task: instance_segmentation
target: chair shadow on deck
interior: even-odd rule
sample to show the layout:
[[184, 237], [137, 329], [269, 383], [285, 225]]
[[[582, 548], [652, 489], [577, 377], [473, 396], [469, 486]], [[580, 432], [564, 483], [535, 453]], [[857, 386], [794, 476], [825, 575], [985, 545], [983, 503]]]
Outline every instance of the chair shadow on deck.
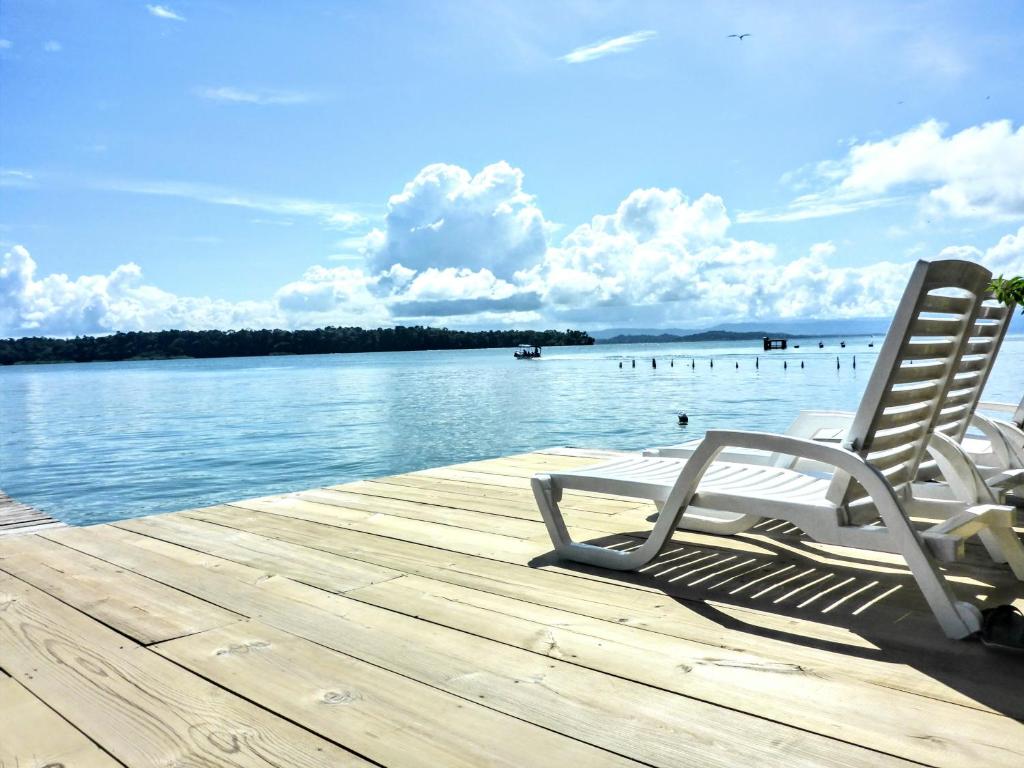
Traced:
[[[672, 599], [684, 620], [687, 611], [729, 630], [867, 660], [908, 665], [999, 712], [1024, 720], [1024, 655], [993, 651], [976, 641], [952, 641], [943, 636], [906, 565], [897, 559], [882, 562], [870, 553], [824, 551], [791, 524], [769, 519], [747, 533], [731, 537], [697, 537], [697, 542], [674, 539], [656, 559], [637, 571], [615, 571], [560, 559], [554, 550], [531, 560], [530, 567], [560, 569], [659, 592]], [[1024, 600], [1024, 586], [1002, 567], [980, 564], [947, 568], [956, 592], [983, 605]], [[588, 539], [588, 544], [626, 551], [639, 547], [650, 531], [638, 531]]]

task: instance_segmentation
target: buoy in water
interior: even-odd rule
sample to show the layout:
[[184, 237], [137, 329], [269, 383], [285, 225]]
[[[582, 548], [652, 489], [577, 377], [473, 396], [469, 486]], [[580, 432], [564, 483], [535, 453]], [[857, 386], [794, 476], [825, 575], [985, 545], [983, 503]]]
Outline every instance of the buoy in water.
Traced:
[[787, 361], [784, 361], [784, 370], [787, 369], [788, 369], [788, 365]]
[[739, 368], [738, 363], [737, 361], [735, 364], [735, 368], [737, 369]]
[[619, 361], [618, 366], [620, 369], [624, 366], [622, 366], [622, 361]]
[[801, 364], [800, 366], [803, 370], [804, 366], [804, 361], [801, 361]]
[[634, 360], [632, 360], [632, 367], [635, 368], [636, 363], [634, 358]]
[[689, 419], [687, 413], [678, 413], [678, 423], [682, 425], [688, 424]]
[[674, 359], [672, 360], [670, 360], [670, 367], [674, 367]]

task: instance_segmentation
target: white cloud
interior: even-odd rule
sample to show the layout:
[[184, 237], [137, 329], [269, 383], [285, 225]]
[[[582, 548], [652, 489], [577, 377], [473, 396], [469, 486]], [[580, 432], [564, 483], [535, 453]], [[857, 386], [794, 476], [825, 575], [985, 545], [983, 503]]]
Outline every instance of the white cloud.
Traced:
[[175, 197], [219, 205], [238, 207], [283, 215], [321, 218], [328, 227], [336, 229], [348, 229], [367, 222], [366, 216], [347, 205], [299, 198], [278, 197], [227, 189], [203, 183], [160, 180], [154, 181], [122, 179], [101, 179], [89, 182], [87, 186], [96, 189], [147, 195]]
[[655, 37], [657, 32], [649, 30], [645, 30], [604, 41], [589, 44], [575, 49], [559, 58], [568, 63], [575, 64], [588, 62], [608, 55], [626, 52], [641, 44]]
[[[691, 200], [676, 189], [635, 189], [610, 213], [596, 215], [552, 243], [553, 227], [524, 188], [522, 171], [498, 162], [474, 175], [459, 166], [429, 165], [391, 199], [384, 227], [363, 236], [344, 236], [337, 244], [343, 265], [310, 267], [301, 276], [257, 300], [241, 302], [175, 295], [146, 282], [139, 266], [129, 261], [105, 275], [39, 275], [37, 264], [22, 245], [11, 248], [0, 263], [0, 335], [101, 333], [119, 330], [172, 328], [307, 327], [409, 323], [503, 327], [518, 323], [544, 327], [632, 325], [692, 326], [757, 319], [885, 316], [895, 308], [913, 259], [836, 267], [837, 245], [821, 242], [802, 253], [781, 255], [774, 244], [731, 237], [731, 220], [723, 199], [708, 193]], [[984, 250], [972, 245], [953, 246], [940, 254], [979, 260], [998, 274], [1024, 274], [1024, 231], [1023, 227]], [[329, 212], [314, 204], [293, 201], [293, 206], [326, 218]]]
[[145, 5], [150, 14], [156, 17], [164, 19], [182, 22], [186, 21], [185, 17], [177, 13], [167, 6], [159, 5]]
[[1011, 276], [1024, 275], [1024, 225], [1017, 232], [1005, 235], [993, 246], [984, 251], [972, 245], [964, 245], [947, 247], [939, 254], [944, 258], [962, 258], [980, 262], [998, 276]]
[[0, 39], [0, 49], [10, 49], [13, 45], [12, 41], [5, 39]]
[[273, 317], [269, 303], [251, 302], [230, 302], [205, 298], [180, 297], [144, 283], [140, 267], [132, 262], [119, 266], [107, 275], [88, 275], [72, 279], [63, 274], [53, 274], [40, 278], [36, 276], [37, 265], [24, 247], [16, 246], [3, 256], [0, 268], [0, 333], [40, 335], [64, 335], [164, 328], [236, 328], [248, 325], [262, 325]]
[[15, 169], [0, 169], [0, 186], [11, 187], [27, 187], [32, 185], [35, 180], [33, 174], [27, 171]]
[[944, 124], [929, 120], [903, 133], [880, 141], [854, 144], [842, 160], [825, 162], [786, 176], [797, 185], [806, 185], [809, 176], [821, 191], [800, 196], [783, 210], [742, 212], [738, 217], [741, 222], [789, 221], [835, 215], [912, 200], [917, 201], [923, 215], [1005, 221], [1024, 219], [1024, 124], [1015, 130], [1010, 120], [1002, 120], [969, 127], [947, 137]]
[[202, 98], [209, 100], [231, 103], [239, 103], [261, 105], [282, 105], [307, 103], [318, 99], [317, 95], [308, 92], [266, 89], [245, 89], [229, 86], [205, 87], [196, 89], [196, 93]]
[[62, 49], [62, 44], [55, 40], [48, 40], [43, 45], [43, 50], [47, 52], [60, 52]]
[[384, 269], [396, 263], [418, 270], [440, 265], [452, 265], [474, 269], [485, 268], [502, 277], [508, 277], [516, 270], [536, 262], [542, 257], [547, 246], [547, 225], [533, 198], [522, 190], [523, 173], [503, 161], [487, 166], [475, 176], [455, 165], [435, 164], [426, 167], [397, 194], [390, 197], [384, 231], [374, 231], [366, 243], [374, 269]]
[[277, 291], [274, 299], [277, 307], [287, 319], [286, 324], [295, 327], [321, 326], [326, 324], [345, 325], [378, 326], [389, 322], [386, 305], [371, 292], [381, 278], [368, 276], [363, 270], [346, 267], [333, 267], [313, 266], [299, 280], [287, 284]]

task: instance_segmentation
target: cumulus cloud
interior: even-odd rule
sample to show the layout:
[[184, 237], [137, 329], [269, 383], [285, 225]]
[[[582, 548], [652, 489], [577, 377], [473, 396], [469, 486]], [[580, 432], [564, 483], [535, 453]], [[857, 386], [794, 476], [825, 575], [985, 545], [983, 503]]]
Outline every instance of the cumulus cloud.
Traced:
[[56, 53], [61, 51], [63, 47], [61, 43], [55, 40], [49, 40], [44, 43], [42, 47], [44, 51]]
[[918, 201], [924, 215], [1004, 221], [1024, 219], [1024, 126], [1015, 127], [1009, 119], [970, 127], [948, 136], [946, 126], [934, 120], [929, 120], [903, 133], [880, 141], [855, 143], [842, 160], [822, 162], [786, 177], [796, 185], [819, 187], [820, 191], [799, 196], [787, 208], [776, 211], [753, 211], [740, 214], [739, 220], [746, 222], [787, 221], [833, 215], [910, 200]]
[[[0, 335], [64, 335], [161, 328], [317, 327], [327, 325], [373, 326], [415, 322], [457, 327], [527, 325], [534, 326], [697, 325], [756, 319], [886, 316], [893, 311], [912, 266], [911, 259], [838, 267], [836, 244], [822, 241], [804, 252], [783, 254], [771, 243], [735, 238], [725, 201], [710, 193], [691, 199], [677, 189], [635, 189], [611, 212], [594, 216], [554, 242], [553, 227], [524, 188], [522, 171], [498, 162], [476, 173], [451, 165], [428, 165], [390, 200], [384, 228], [339, 242], [346, 251], [344, 265], [309, 267], [302, 275], [260, 299], [244, 302], [175, 295], [147, 282], [139, 265], [129, 262], [104, 275], [42, 275], [25, 247], [15, 245], [0, 261]], [[941, 254], [979, 260], [997, 273], [1024, 274], [1024, 230], [1024, 226], [984, 250], [968, 244], [947, 249]]]
[[140, 266], [131, 262], [119, 266], [107, 275], [88, 275], [72, 279], [63, 274], [51, 274], [41, 278], [37, 276], [37, 264], [25, 247], [18, 245], [5, 254], [0, 265], [0, 332], [7, 334], [59, 336], [167, 328], [199, 329], [204, 328], [234, 328], [250, 325], [262, 326], [273, 319], [272, 308], [267, 302], [230, 302], [206, 298], [181, 297], [144, 283]]
[[1017, 232], [1005, 235], [993, 246], [984, 251], [972, 245], [965, 245], [953, 246], [943, 249], [940, 255], [945, 258], [957, 258], [973, 260], [983, 264], [996, 275], [1014, 276], [1024, 274], [1024, 225]]
[[579, 47], [560, 57], [562, 61], [572, 64], [584, 63], [613, 54], [624, 53], [655, 37], [657, 33], [651, 30], [644, 30], [627, 35]]
[[154, 16], [162, 19], [171, 20], [182, 22], [186, 21], [185, 17], [174, 11], [169, 7], [161, 5], [145, 5], [149, 13]]
[[384, 230], [373, 231], [366, 241], [371, 267], [379, 271], [397, 263], [417, 271], [440, 265], [452, 265], [473, 269], [485, 268], [505, 279], [517, 270], [541, 260], [547, 246], [547, 224], [533, 197], [523, 192], [523, 172], [503, 161], [487, 166], [475, 175], [456, 165], [435, 164], [425, 167], [397, 194], [390, 197]]

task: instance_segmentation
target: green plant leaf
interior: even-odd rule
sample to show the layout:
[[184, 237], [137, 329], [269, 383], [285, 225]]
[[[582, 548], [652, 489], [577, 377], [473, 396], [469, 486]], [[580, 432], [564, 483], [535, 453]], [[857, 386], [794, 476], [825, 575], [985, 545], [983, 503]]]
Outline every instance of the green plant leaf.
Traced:
[[1024, 276], [1019, 276], [1008, 278], [1001, 276], [990, 281], [989, 289], [1000, 302], [1007, 305], [1017, 304], [1022, 310], [1022, 314], [1024, 314]]

